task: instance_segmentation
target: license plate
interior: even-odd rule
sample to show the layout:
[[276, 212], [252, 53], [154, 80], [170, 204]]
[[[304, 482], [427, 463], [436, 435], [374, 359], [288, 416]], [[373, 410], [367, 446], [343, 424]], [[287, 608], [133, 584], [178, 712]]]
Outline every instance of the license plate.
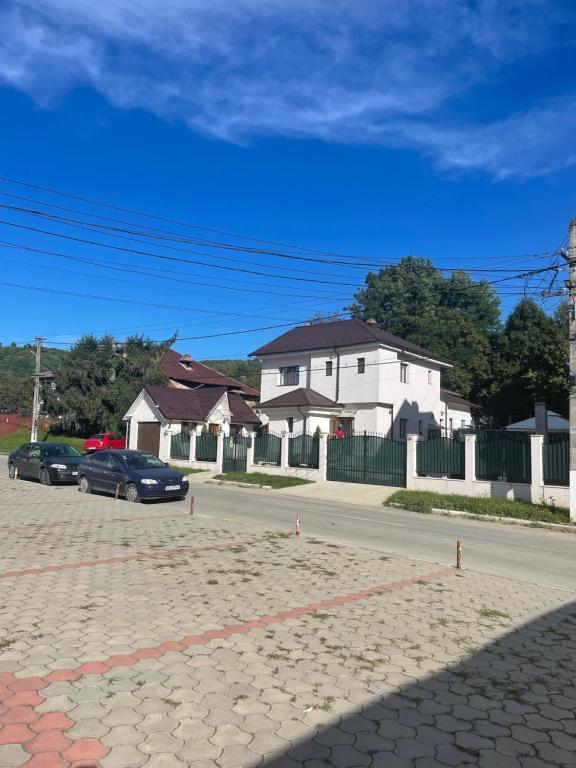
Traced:
[[180, 489], [180, 485], [172, 485], [170, 486], [166, 486], [165, 489], [167, 491], [178, 490]]
[[74, 476], [77, 476], [78, 475], [78, 471], [73, 471], [71, 474]]

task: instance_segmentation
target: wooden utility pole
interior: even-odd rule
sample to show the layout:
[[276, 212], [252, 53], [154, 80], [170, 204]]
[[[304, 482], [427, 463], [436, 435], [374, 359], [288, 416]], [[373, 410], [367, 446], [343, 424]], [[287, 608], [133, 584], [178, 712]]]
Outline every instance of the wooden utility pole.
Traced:
[[41, 356], [42, 343], [45, 339], [41, 337], [35, 337], [36, 348], [35, 355], [34, 393], [33, 400], [31, 431], [31, 442], [35, 442], [37, 439], [37, 425], [40, 407], [40, 378]]
[[570, 438], [569, 447], [570, 459], [569, 463], [570, 469], [570, 520], [576, 520], [576, 219], [572, 219], [569, 225], [569, 248], [568, 255], [569, 277], [567, 284], [569, 291], [569, 420]]

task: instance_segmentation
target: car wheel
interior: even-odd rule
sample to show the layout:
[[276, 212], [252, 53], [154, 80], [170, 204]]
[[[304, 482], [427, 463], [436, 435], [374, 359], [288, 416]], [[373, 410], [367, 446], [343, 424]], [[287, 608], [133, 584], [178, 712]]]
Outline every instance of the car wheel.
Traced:
[[46, 468], [42, 468], [40, 472], [40, 483], [47, 486], [52, 484], [52, 481], [49, 473], [47, 469]]
[[79, 490], [83, 493], [87, 494], [91, 493], [91, 488], [89, 480], [86, 476], [82, 476], [79, 481]]
[[136, 503], [140, 501], [139, 495], [137, 487], [133, 484], [129, 484], [126, 488], [125, 497], [127, 501]]
[[8, 474], [10, 479], [16, 479], [17, 477], [16, 465], [14, 463], [10, 463], [8, 469]]

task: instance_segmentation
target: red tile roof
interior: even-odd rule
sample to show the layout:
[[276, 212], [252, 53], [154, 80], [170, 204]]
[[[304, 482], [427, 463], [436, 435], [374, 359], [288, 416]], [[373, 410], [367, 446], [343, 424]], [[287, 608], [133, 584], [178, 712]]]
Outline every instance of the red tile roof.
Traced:
[[[260, 396], [258, 391], [236, 380], [226, 376], [203, 364], [198, 362], [171, 349], [166, 353], [163, 363], [163, 372], [168, 378], [185, 383], [199, 385], [215, 387], [224, 387], [229, 390], [240, 390], [243, 394], [256, 398]], [[186, 367], [180, 363], [181, 358], [189, 361], [190, 367]]]

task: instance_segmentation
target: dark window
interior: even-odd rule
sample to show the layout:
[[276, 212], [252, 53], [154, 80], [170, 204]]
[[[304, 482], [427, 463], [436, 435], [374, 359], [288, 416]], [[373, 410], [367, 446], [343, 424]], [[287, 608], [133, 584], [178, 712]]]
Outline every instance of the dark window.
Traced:
[[433, 383], [433, 379], [432, 372], [431, 370], [428, 370], [428, 384], [432, 384]]
[[423, 424], [422, 420], [419, 420], [418, 425], [418, 434], [421, 436], [423, 433]]
[[93, 440], [103, 440], [104, 438], [104, 434], [96, 434], [94, 435], [93, 435], [88, 439]]
[[19, 449], [18, 454], [20, 456], [25, 458], [28, 457], [32, 446], [30, 445], [24, 445]]
[[399, 420], [400, 438], [405, 438], [407, 433], [407, 419], [402, 419], [402, 418]]
[[331, 360], [327, 360], [329, 361], [326, 361], [326, 371], [325, 369], [326, 376], [332, 376], [333, 372], [333, 363]]
[[289, 433], [293, 433], [294, 421], [293, 417], [288, 417], [287, 420], [288, 431]]
[[95, 453], [90, 459], [90, 461], [94, 463], [99, 465], [103, 465], [107, 463], [107, 461], [109, 454], [105, 453]]
[[52, 458], [63, 456], [74, 456], [76, 457], [81, 455], [74, 447], [66, 444], [60, 445], [53, 445], [45, 446], [42, 450], [42, 454], [47, 457]]
[[136, 454], [127, 454], [123, 455], [124, 460], [129, 468], [134, 469], [138, 469], [159, 468], [164, 467], [164, 462], [152, 454], [142, 453]]
[[400, 379], [401, 383], [407, 383], [408, 379], [408, 364], [405, 363], [401, 363], [400, 368]]
[[289, 386], [298, 385], [299, 381], [299, 366], [290, 366], [286, 367], [280, 368], [280, 381], [282, 386]]
[[107, 459], [106, 465], [109, 469], [113, 469], [117, 468], [121, 469], [121, 464], [117, 457], [112, 454], [108, 454]]
[[363, 358], [357, 358], [357, 373], [360, 374], [364, 374], [365, 372], [365, 358], [361, 357]]
[[32, 458], [40, 458], [41, 453], [40, 446], [36, 445], [33, 445], [30, 449], [29, 453], [29, 457]]

